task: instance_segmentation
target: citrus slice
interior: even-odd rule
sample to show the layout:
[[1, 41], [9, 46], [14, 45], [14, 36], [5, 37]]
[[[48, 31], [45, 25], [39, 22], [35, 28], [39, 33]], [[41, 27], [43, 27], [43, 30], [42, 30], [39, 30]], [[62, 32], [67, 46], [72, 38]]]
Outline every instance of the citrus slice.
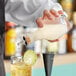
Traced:
[[36, 53], [32, 50], [27, 50], [24, 54], [23, 61], [24, 59], [25, 64], [30, 65], [34, 65], [36, 63], [37, 57]]

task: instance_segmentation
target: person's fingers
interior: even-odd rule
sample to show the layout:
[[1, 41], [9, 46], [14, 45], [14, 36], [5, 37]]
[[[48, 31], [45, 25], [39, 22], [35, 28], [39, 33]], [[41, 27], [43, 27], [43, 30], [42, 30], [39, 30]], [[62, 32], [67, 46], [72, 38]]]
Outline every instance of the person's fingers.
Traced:
[[36, 22], [39, 28], [43, 27], [43, 22], [41, 17], [39, 18], [37, 18]]
[[56, 11], [52, 9], [51, 11], [50, 9], [50, 13], [56, 17], [59, 17], [59, 13]]
[[46, 14], [47, 10], [44, 10], [43, 15], [43, 17], [41, 18], [46, 19], [47, 18]]
[[57, 12], [61, 15], [63, 15], [64, 14], [62, 10], [60, 10]]
[[52, 20], [53, 19], [52, 15], [53, 16], [50, 12], [49, 10], [44, 10], [43, 15], [43, 19], [46, 19], [47, 18]]

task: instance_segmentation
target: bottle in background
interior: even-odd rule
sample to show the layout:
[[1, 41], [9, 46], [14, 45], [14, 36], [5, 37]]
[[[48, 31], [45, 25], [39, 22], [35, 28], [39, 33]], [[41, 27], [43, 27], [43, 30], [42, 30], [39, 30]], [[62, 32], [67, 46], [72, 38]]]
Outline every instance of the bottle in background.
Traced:
[[68, 34], [68, 39], [67, 44], [68, 52], [76, 52], [76, 12], [73, 12], [73, 27], [69, 33]]
[[20, 25], [16, 25], [16, 34], [15, 45], [16, 47], [15, 52], [15, 56], [22, 56], [22, 55], [24, 44], [22, 43], [23, 39], [24, 28]]
[[59, 46], [58, 50], [58, 54], [63, 55], [61, 54], [66, 54], [67, 52], [67, 44], [66, 46], [67, 38], [67, 34], [66, 34], [62, 37], [63, 38], [58, 41], [59, 45], [58, 48]]
[[15, 50], [16, 48], [15, 44], [16, 34], [16, 28], [15, 30], [16, 26], [14, 23], [10, 22], [6, 22], [5, 25], [5, 31], [6, 29], [5, 36], [5, 51], [4, 58], [6, 59], [10, 59], [10, 56], [15, 54]]
[[72, 5], [72, 11], [75, 12], [76, 12], [76, 0], [73, 0]]
[[72, 15], [73, 27], [68, 34], [68, 39], [67, 44], [68, 52], [72, 53], [70, 52], [76, 52], [76, 0], [73, 0], [72, 5]]
[[[32, 44], [25, 45], [27, 51], [29, 48], [30, 50], [34, 50], [37, 55], [40, 56], [41, 50], [41, 40], [38, 40], [31, 43]], [[30, 27], [30, 28], [27, 27], [24, 29], [25, 33], [24, 31], [24, 36], [28, 34], [27, 33], [29, 34], [34, 32], [39, 28], [34, 27]], [[34, 34], [31, 34], [31, 39], [33, 35]]]
[[58, 0], [58, 1], [62, 6], [63, 10], [68, 14], [68, 19], [71, 20], [72, 18], [72, 1], [74, 0]]
[[5, 30], [6, 28], [5, 39], [5, 51], [4, 58], [6, 59], [10, 59], [10, 57], [14, 55], [17, 56], [21, 56], [22, 54], [23, 47], [23, 43], [21, 43], [23, 40], [23, 31], [24, 31], [22, 26], [18, 25], [14, 24], [16, 23], [10, 22], [6, 22], [5, 25], [6, 23], [5, 27], [6, 25]]
[[[24, 36], [28, 34], [31, 34], [30, 38], [34, 37], [33, 36], [31, 33], [35, 32], [37, 29], [37, 28], [30, 27], [30, 29], [28, 26], [26, 29], [25, 27], [25, 32]], [[26, 47], [27, 51], [29, 49], [34, 50], [34, 48], [35, 42], [31, 42], [33, 43], [27, 45]]]
[[42, 41], [38, 40], [36, 42], [35, 40], [34, 46], [34, 50], [39, 57], [41, 53], [41, 42]]

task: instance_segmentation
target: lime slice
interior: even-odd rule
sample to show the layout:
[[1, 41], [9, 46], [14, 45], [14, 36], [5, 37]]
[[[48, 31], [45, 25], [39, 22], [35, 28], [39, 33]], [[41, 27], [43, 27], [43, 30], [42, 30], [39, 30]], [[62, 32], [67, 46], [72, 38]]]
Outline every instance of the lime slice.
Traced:
[[34, 65], [35, 64], [37, 60], [37, 56], [35, 52], [32, 50], [27, 50], [24, 54], [23, 61], [24, 59], [25, 64], [30, 65]]

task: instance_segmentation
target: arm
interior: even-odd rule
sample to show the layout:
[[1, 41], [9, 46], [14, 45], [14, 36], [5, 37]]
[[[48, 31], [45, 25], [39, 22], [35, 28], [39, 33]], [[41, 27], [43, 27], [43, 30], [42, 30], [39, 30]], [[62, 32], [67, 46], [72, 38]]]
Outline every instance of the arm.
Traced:
[[[30, 25], [30, 23], [33, 27], [33, 23], [34, 24], [36, 19], [41, 16], [42, 16], [42, 14], [45, 8], [46, 10], [48, 7], [48, 0], [43, 0], [45, 1], [41, 0], [5, 0], [5, 20], [7, 21], [14, 22], [21, 25]], [[58, 3], [54, 3], [50, 0], [50, 5], [51, 3], [50, 10], [54, 5], [59, 7], [59, 9], [62, 9], [60, 5]], [[36, 24], [35, 25], [36, 27]]]
[[[44, 1], [43, 0], [7, 0], [5, 1], [5, 19], [6, 19], [6, 21], [11, 21], [17, 23], [17, 24], [21, 24], [21, 25], [29, 25], [32, 24], [32, 27], [34, 23], [33, 22], [35, 22], [35, 19], [40, 16], [41, 13], [42, 13], [42, 9], [43, 9], [47, 0], [44, 0]], [[35, 25], [35, 26], [37, 26]], [[32, 23], [33, 23], [33, 24]]]

